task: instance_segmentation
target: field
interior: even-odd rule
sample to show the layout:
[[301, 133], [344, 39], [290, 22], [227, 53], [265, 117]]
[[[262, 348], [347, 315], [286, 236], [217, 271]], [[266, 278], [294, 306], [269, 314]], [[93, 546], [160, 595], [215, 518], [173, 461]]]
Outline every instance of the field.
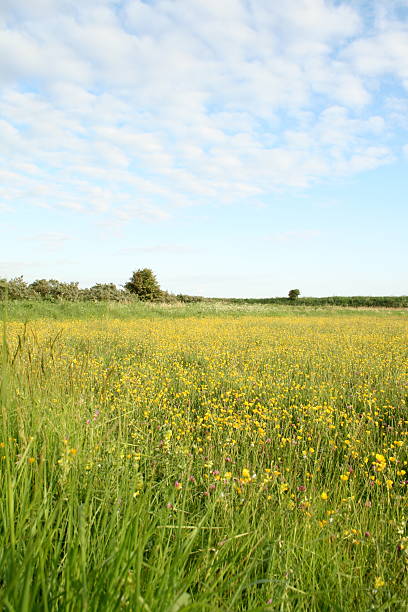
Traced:
[[329, 611], [406, 610], [408, 557], [407, 508], [408, 461], [408, 314], [403, 311], [366, 311], [264, 307], [141, 307], [139, 314], [98, 305], [91, 307], [72, 305], [65, 310], [51, 307], [26, 324], [24, 308], [11, 304], [3, 335], [0, 450], [1, 503], [0, 544], [0, 609], [13, 611], [50, 610], [128, 610], [146, 612], [211, 611]]

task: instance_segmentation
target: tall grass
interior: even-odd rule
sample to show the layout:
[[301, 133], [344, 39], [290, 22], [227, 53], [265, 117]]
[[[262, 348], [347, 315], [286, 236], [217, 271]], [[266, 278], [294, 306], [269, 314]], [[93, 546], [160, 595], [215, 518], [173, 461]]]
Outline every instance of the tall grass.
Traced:
[[[0, 303], [0, 318], [7, 308], [11, 320], [19, 321], [31, 321], [39, 319], [53, 319], [57, 320], [74, 319], [115, 319], [130, 320], [142, 318], [161, 318], [214, 317], [268, 316], [275, 317], [294, 315], [304, 316], [317, 315], [330, 317], [334, 314], [348, 316], [357, 312], [357, 307], [353, 307], [319, 304], [306, 305], [301, 303], [288, 304], [286, 299], [279, 303], [274, 303], [231, 300], [227, 301], [215, 300], [193, 303], [174, 302], [169, 304], [161, 303], [134, 302], [130, 303], [106, 302], [59, 302], [20, 300]], [[408, 311], [404, 307], [388, 309], [371, 305], [366, 307], [359, 307], [359, 316], [366, 314], [370, 316], [374, 312], [388, 316], [398, 314], [405, 317]]]
[[0, 606], [6, 610], [139, 610], [147, 612], [277, 610], [401, 610], [406, 608], [407, 568], [406, 496], [407, 466], [408, 329], [406, 316], [320, 316], [238, 317], [177, 318], [160, 316], [132, 319], [37, 320], [30, 324], [11, 322], [5, 326], [2, 354], [0, 461], [1, 494], [0, 555]]

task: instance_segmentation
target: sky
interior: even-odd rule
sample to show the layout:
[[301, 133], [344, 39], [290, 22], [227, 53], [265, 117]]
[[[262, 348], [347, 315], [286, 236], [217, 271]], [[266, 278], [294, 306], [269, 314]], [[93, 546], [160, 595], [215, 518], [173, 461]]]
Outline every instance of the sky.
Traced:
[[303, 296], [408, 294], [408, 0], [121, 0], [0, 0], [0, 277], [49, 278], [79, 282], [82, 287], [109, 281], [122, 286], [136, 268], [152, 268], [162, 288], [172, 292], [219, 297], [254, 297], [285, 296], [291, 288], [299, 288]]

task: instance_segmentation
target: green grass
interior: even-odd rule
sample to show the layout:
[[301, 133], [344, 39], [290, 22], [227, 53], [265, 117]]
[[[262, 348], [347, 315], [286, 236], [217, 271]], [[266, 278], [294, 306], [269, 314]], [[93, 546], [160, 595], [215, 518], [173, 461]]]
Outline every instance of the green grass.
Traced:
[[394, 314], [404, 316], [408, 314], [408, 308], [385, 308], [363, 307], [353, 308], [345, 306], [305, 305], [246, 303], [216, 301], [202, 302], [187, 304], [180, 303], [166, 304], [145, 303], [141, 302], [129, 303], [103, 302], [64, 302], [30, 301], [20, 301], [0, 302], [0, 317], [4, 318], [5, 312], [10, 320], [21, 321], [29, 321], [46, 318], [55, 320], [74, 319], [119, 319], [128, 320], [140, 318], [174, 318], [224, 316], [230, 317], [245, 316], [268, 316], [307, 315], [331, 316], [335, 314], [348, 316], [353, 313], [357, 313], [362, 316], [371, 314], [375, 312], [389, 316]]
[[[0, 495], [0, 609], [12, 611], [53, 610], [75, 611], [124, 610], [152, 612], [337, 611], [406, 610], [408, 546], [405, 475], [398, 475], [407, 463], [408, 386], [407, 313], [322, 309], [212, 305], [165, 306], [90, 304], [13, 304], [8, 304], [8, 323], [4, 327], [1, 364]], [[376, 454], [385, 455], [386, 467], [375, 459]]]

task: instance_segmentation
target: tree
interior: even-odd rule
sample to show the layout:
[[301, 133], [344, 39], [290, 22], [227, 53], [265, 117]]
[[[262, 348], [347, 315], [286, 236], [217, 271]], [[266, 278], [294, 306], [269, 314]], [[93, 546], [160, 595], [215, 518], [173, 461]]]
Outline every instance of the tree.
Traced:
[[130, 279], [124, 286], [129, 292], [137, 295], [141, 301], [153, 301], [161, 299], [163, 293], [161, 290], [155, 275], [151, 269], [144, 268], [146, 269], [140, 269], [134, 272], [133, 273]]
[[300, 294], [300, 290], [298, 289], [291, 289], [288, 294], [289, 299], [292, 301], [296, 301]]

